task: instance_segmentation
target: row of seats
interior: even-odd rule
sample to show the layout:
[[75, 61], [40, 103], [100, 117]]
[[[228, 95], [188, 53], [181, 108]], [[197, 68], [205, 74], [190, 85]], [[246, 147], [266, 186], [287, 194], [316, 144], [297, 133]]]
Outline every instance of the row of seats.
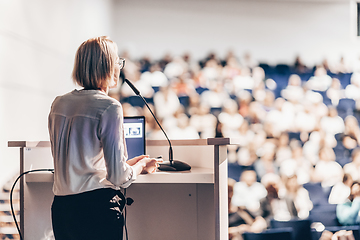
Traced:
[[247, 232], [243, 233], [243, 239], [246, 240], [318, 240], [321, 236], [322, 232], [326, 230], [334, 233], [341, 230], [352, 231], [355, 240], [360, 240], [360, 234], [359, 232], [360, 226], [338, 226], [326, 227], [322, 229], [317, 229], [311, 228], [313, 221], [309, 219], [300, 220], [294, 219], [289, 221], [277, 221], [273, 220], [270, 222], [271, 228], [260, 233], [253, 233]]

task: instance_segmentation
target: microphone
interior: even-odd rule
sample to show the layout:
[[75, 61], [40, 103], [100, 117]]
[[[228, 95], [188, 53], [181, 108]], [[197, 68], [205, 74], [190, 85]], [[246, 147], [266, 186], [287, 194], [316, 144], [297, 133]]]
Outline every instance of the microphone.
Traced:
[[171, 142], [168, 137], [166, 133], [157, 119], [153, 112], [144, 98], [140, 93], [140, 91], [133, 85], [131, 81], [125, 78], [124, 80], [127, 84], [133, 91], [135, 94], [141, 98], [152, 115], [158, 125], [164, 134], [169, 144], [169, 161], [166, 161], [162, 163], [159, 163], [159, 167], [158, 169], [162, 171], [183, 171], [190, 170], [191, 166], [184, 162], [178, 160], [174, 160], [173, 157], [173, 152]]

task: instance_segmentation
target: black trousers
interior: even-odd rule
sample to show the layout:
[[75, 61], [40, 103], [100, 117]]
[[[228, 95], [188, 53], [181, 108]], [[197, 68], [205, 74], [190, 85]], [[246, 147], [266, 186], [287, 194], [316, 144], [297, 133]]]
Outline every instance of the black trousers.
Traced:
[[123, 231], [124, 219], [122, 213], [123, 208], [125, 204], [125, 199], [121, 192], [108, 188], [106, 188], [73, 195], [61, 196], [55, 196], [51, 209], [53, 230], [54, 234], [56, 240], [123, 240]]

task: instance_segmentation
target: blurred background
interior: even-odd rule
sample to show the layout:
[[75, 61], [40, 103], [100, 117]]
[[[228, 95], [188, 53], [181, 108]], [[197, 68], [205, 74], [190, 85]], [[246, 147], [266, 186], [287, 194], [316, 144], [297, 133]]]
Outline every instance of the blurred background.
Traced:
[[[280, 175], [280, 163], [293, 157], [298, 145], [302, 149], [307, 143], [306, 157], [313, 170], [319, 160], [319, 151], [325, 147], [328, 155], [342, 167], [352, 161], [351, 153], [359, 144], [338, 152], [340, 139], [339, 134], [344, 135], [345, 129], [345, 117], [353, 115], [357, 124], [357, 105], [360, 82], [356, 72], [360, 70], [360, 43], [357, 34], [357, 1], [347, 0], [132, 0], [0, 0], [0, 186], [6, 184], [19, 170], [19, 150], [6, 147], [8, 141], [48, 141], [47, 118], [52, 99], [75, 88], [71, 78], [74, 56], [79, 45], [88, 38], [103, 35], [107, 35], [118, 44], [120, 56], [126, 58], [127, 64], [123, 73], [135, 83], [153, 106], [173, 138], [244, 137], [244, 145], [229, 149], [229, 172], [234, 181], [239, 181], [242, 172], [246, 170], [256, 170], [258, 182], [268, 172], [269, 166], [256, 168], [255, 163], [268, 156], [276, 169], [270, 171]], [[127, 115], [147, 114], [124, 85], [110, 92], [112, 96], [123, 102]], [[179, 102], [169, 106], [180, 106], [172, 113], [160, 111], [167, 107], [155, 104], [162, 101], [169, 90], [175, 94]], [[147, 123], [148, 137], [155, 139], [163, 138], [151, 121]], [[179, 135], [190, 125], [195, 128], [198, 135]], [[312, 182], [320, 182], [324, 179], [302, 176], [301, 184]], [[216, 118], [198, 118], [194, 120], [193, 116], [210, 114]], [[203, 121], [210, 122], [208, 129], [200, 129]], [[350, 99], [342, 109], [340, 99]], [[340, 124], [334, 120], [338, 115], [341, 119]], [[344, 125], [337, 130], [332, 126]], [[250, 143], [258, 141], [260, 147]], [[292, 138], [297, 141], [290, 146]], [[158, 77], [151, 77], [155, 71]], [[284, 152], [275, 154], [281, 148]]]

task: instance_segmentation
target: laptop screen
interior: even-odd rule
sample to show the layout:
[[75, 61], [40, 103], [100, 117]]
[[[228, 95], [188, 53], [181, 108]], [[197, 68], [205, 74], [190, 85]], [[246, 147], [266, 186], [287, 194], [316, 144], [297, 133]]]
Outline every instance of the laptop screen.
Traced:
[[146, 150], [145, 139], [145, 117], [143, 116], [136, 116], [132, 117], [124, 117], [124, 128], [125, 138], [128, 154], [128, 159], [141, 155], [144, 155]]

